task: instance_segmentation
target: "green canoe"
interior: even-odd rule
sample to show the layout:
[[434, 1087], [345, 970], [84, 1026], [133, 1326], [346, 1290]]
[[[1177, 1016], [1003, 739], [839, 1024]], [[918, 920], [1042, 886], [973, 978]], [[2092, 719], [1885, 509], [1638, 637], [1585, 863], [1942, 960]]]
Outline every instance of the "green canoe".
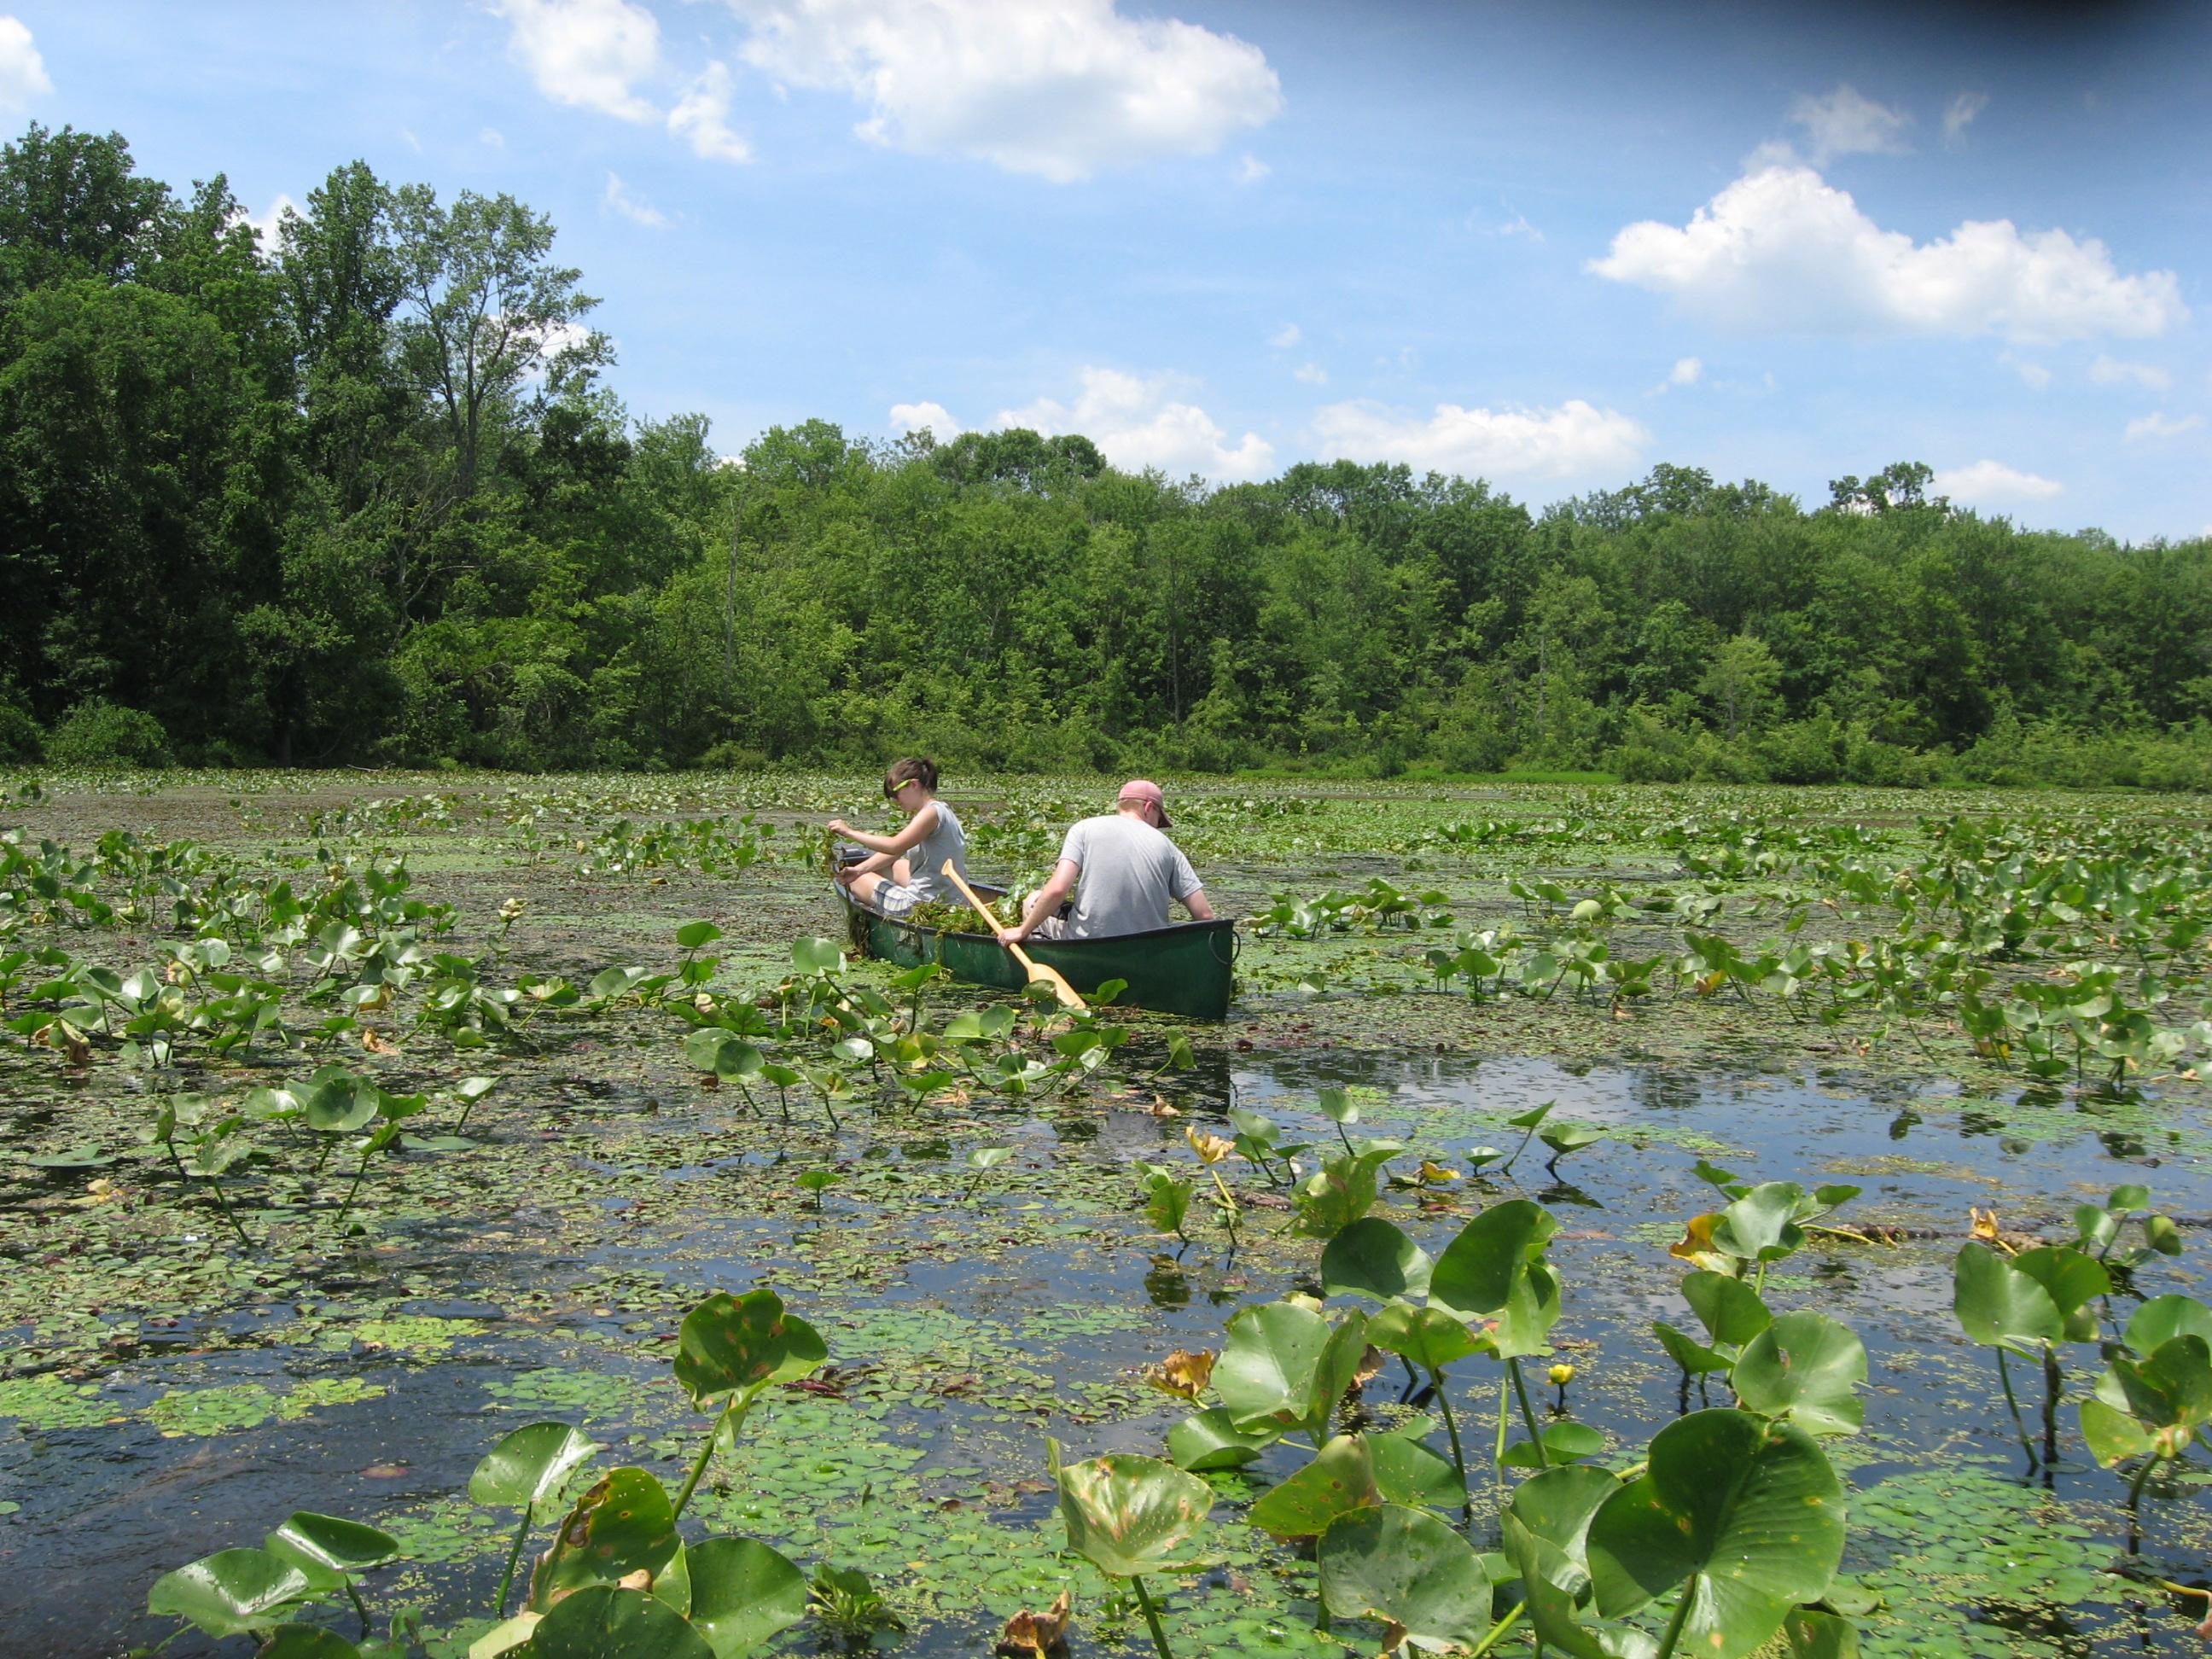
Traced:
[[[1233, 920], [1182, 923], [1137, 934], [1077, 941], [1028, 940], [1024, 947], [1036, 961], [1056, 968], [1079, 993], [1091, 994], [1109, 979], [1127, 981], [1115, 1006], [1220, 1021], [1227, 1015], [1238, 942]], [[853, 945], [861, 953], [906, 967], [939, 962], [957, 981], [1015, 992], [1025, 988], [1026, 975], [1010, 951], [988, 934], [952, 932], [895, 920], [856, 902], [842, 886], [836, 890], [847, 908]], [[1004, 890], [979, 885], [978, 892], [994, 899]]]

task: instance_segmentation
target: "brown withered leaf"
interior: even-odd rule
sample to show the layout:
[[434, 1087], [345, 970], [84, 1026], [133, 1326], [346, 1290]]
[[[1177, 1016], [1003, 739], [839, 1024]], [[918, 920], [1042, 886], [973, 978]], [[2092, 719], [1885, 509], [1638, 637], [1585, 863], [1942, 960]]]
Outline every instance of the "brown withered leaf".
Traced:
[[1719, 1212], [1705, 1212], [1693, 1217], [1686, 1223], [1683, 1238], [1669, 1247], [1669, 1255], [1702, 1265], [1716, 1255], [1712, 1242], [1713, 1232], [1721, 1218]]
[[363, 1027], [361, 1032], [361, 1046], [365, 1052], [379, 1054], [395, 1054], [400, 1052], [397, 1046], [383, 1037], [374, 1028]]
[[1361, 1388], [1380, 1372], [1385, 1362], [1385, 1354], [1378, 1348], [1370, 1344], [1364, 1350], [1352, 1379], [1352, 1386], [1355, 1389]]
[[994, 1652], [1000, 1659], [1065, 1659], [1068, 1653], [1066, 1634], [1072, 1614], [1071, 1592], [1064, 1587], [1045, 1613], [1024, 1609], [1008, 1621]]
[[88, 1064], [91, 1052], [88, 1042], [81, 1032], [64, 1020], [55, 1020], [40, 1026], [33, 1036], [33, 1043], [63, 1051], [70, 1066], [81, 1067]]
[[1181, 1115], [1180, 1110], [1164, 1097], [1155, 1095], [1148, 1110], [1154, 1118], [1170, 1118]]
[[1170, 1353], [1160, 1364], [1146, 1370], [1146, 1380], [1153, 1387], [1176, 1397], [1195, 1401], [1209, 1382], [1217, 1357], [1212, 1351], [1176, 1351]]

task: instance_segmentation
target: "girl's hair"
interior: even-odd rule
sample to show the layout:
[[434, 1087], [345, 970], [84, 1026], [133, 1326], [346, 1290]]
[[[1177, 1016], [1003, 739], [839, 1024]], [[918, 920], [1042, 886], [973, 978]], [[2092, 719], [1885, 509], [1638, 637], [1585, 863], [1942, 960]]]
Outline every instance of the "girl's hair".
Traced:
[[909, 781], [918, 781], [925, 790], [933, 793], [938, 784], [939, 769], [933, 761], [926, 757], [907, 757], [896, 761], [885, 771], [884, 785], [886, 799], [893, 796], [904, 783]]

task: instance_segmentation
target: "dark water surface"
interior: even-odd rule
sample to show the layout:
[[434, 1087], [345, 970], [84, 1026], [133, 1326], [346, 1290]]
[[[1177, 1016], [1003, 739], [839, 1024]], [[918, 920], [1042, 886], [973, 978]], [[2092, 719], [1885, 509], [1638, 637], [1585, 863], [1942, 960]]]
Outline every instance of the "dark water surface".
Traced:
[[[1134, 1375], [1175, 1348], [1217, 1347], [1229, 1313], [1310, 1280], [1317, 1246], [1282, 1234], [1291, 1215], [1249, 1165], [1232, 1166], [1249, 1206], [1237, 1246], [1211, 1225], [1192, 1246], [1148, 1234], [1133, 1213], [1133, 1160], [1189, 1163], [1181, 1131], [1232, 1103], [1275, 1117], [1289, 1139], [1328, 1144], [1336, 1131], [1312, 1109], [1316, 1088], [1352, 1087], [1366, 1132], [1461, 1166], [1469, 1147], [1515, 1146], [1502, 1118], [1543, 1102], [1609, 1134], [1546, 1173], [1540, 1144], [1435, 1215], [1393, 1194], [1385, 1212], [1435, 1251], [1486, 1198], [1518, 1191], [1554, 1208], [1566, 1309], [1554, 1337], [1577, 1367], [1572, 1413], [1612, 1436], [1615, 1462], [1697, 1396], [1649, 1334], [1654, 1317], [1692, 1327], [1666, 1246], [1715, 1194], [1692, 1171], [1701, 1155], [1749, 1180], [1856, 1182], [1865, 1191], [1836, 1219], [1900, 1230], [1894, 1247], [1820, 1240], [1774, 1271], [1769, 1301], [1829, 1312], [1860, 1332], [1872, 1361], [1863, 1437], [1829, 1443], [1856, 1493], [1848, 1565], [1892, 1599], [1865, 1626], [1873, 1652], [2186, 1652], [2187, 1624], [2098, 1571], [2118, 1551], [2118, 1479], [2082, 1462], [2070, 1405], [2063, 1419], [2069, 1454], [2046, 1486], [2027, 1481], [1987, 1354], [1967, 1346], [1950, 1315], [1951, 1265], [1972, 1205], [2023, 1232], [2065, 1233], [2073, 1205], [2136, 1181], [2185, 1223], [2191, 1255], [2144, 1273], [2144, 1294], [2191, 1286], [2212, 1202], [2202, 1127], [2157, 1103], [1960, 1098], [1950, 1083], [1869, 1085], [1843, 1069], [1778, 1075], [1334, 1052], [1219, 1061], [1180, 1095], [1182, 1117], [1156, 1117], [1141, 1099], [933, 1132], [927, 1122], [848, 1122], [820, 1210], [792, 1199], [791, 1174], [831, 1162], [744, 1135], [706, 1144], [686, 1114], [646, 1112], [647, 1084], [609, 1091], [597, 1139], [550, 1142], [562, 1174], [544, 1192], [517, 1191], [512, 1162], [450, 1172], [482, 1214], [413, 1214], [356, 1264], [139, 1339], [89, 1396], [101, 1421], [25, 1424], [1, 1439], [0, 1621], [6, 1654], [36, 1659], [112, 1655], [167, 1633], [142, 1613], [145, 1588], [166, 1568], [259, 1536], [296, 1507], [397, 1524], [426, 1566], [371, 1576], [371, 1601], [419, 1603], [459, 1649], [497, 1578], [506, 1521], [453, 1501], [495, 1438], [534, 1416], [561, 1416], [674, 1480], [700, 1426], [666, 1376], [665, 1337], [699, 1294], [766, 1280], [823, 1329], [848, 1392], [791, 1397], [749, 1428], [726, 1490], [702, 1496], [709, 1526], [758, 1532], [803, 1559], [861, 1559], [912, 1612], [902, 1653], [977, 1654], [1020, 1589], [1062, 1577], [1042, 1476], [1045, 1432], [1077, 1455], [1158, 1449], [1176, 1411]], [[2197, 1580], [2208, 1565], [2201, 1487], [2152, 1488], [2148, 1552], [2168, 1577]], [[1261, 1593], [1250, 1624], [1217, 1640], [1261, 1652], [1310, 1644], [1306, 1609]], [[1473, 1360], [1455, 1373], [1455, 1406], [1478, 1443], [1495, 1431], [1498, 1373]], [[968, 1196], [967, 1148], [1011, 1145], [1019, 1180]], [[1184, 1593], [1194, 1616], [1234, 1597], [1219, 1576]], [[1407, 1390], [1389, 1369], [1368, 1390], [1386, 1413]], [[2084, 1393], [2095, 1361], [2075, 1350], [2069, 1387]], [[191, 1636], [167, 1653], [226, 1651]]]

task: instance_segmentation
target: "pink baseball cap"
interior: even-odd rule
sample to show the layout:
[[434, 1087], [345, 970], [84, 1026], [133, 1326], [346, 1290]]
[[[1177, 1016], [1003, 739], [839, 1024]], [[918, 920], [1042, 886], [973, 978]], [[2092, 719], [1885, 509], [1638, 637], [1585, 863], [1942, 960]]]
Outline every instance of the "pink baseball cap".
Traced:
[[1161, 828], [1170, 827], [1172, 822], [1165, 810], [1163, 791], [1157, 783], [1148, 780], [1134, 779], [1122, 784], [1117, 798], [1118, 802], [1146, 802], [1159, 809]]

